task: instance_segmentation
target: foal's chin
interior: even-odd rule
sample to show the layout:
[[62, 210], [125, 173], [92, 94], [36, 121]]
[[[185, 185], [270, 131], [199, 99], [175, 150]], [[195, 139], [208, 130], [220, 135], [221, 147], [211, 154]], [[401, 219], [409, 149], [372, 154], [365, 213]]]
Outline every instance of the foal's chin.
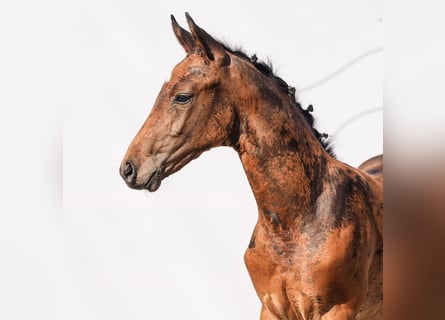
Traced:
[[135, 184], [131, 184], [127, 183], [128, 186], [134, 189], [144, 189], [150, 192], [155, 192], [160, 188], [162, 180], [178, 171], [191, 161], [199, 156], [202, 152], [190, 152], [185, 155], [173, 156], [170, 159], [166, 158], [156, 158], [158, 159], [151, 158], [144, 161], [143, 165], [139, 168], [138, 177]]
[[158, 190], [160, 186], [162, 181], [161, 170], [155, 170], [149, 177], [146, 183], [143, 188], [144, 189], [148, 190], [150, 192], [154, 192]]

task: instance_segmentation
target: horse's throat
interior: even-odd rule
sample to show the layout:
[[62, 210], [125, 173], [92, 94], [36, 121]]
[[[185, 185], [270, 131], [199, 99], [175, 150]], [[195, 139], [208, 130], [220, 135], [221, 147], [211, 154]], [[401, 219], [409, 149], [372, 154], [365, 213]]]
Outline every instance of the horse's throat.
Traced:
[[260, 211], [260, 217], [270, 222], [271, 226], [285, 226], [289, 223], [308, 215], [313, 209], [317, 199], [322, 192], [327, 176], [328, 157], [316, 147], [309, 149], [308, 143], [301, 142], [300, 146], [298, 141], [293, 140], [292, 145], [279, 143], [268, 146], [255, 145], [250, 142], [244, 144], [244, 148], [240, 148], [240, 158]]
[[283, 226], [287, 220], [307, 214], [322, 191], [326, 175], [329, 156], [314, 134], [312, 129], [302, 114], [288, 96], [283, 96], [274, 88], [266, 86], [252, 90], [256, 93], [250, 95], [251, 99], [236, 99], [240, 102], [235, 111], [235, 119], [230, 142], [239, 155], [260, 211], [260, 215], [269, 219], [274, 226], [280, 221]]

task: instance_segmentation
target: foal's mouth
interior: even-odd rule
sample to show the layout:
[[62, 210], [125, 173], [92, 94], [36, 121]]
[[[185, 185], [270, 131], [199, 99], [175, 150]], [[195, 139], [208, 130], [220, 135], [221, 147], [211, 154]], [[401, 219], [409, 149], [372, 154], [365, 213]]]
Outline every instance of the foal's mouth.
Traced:
[[143, 188], [151, 192], [154, 192], [158, 190], [161, 184], [162, 178], [162, 171], [161, 169], [157, 169], [152, 173]]
[[180, 169], [186, 164], [193, 159], [197, 157], [201, 153], [195, 152], [191, 152], [184, 157], [178, 161], [178, 158], [170, 159], [169, 161], [165, 161], [156, 169], [152, 172], [147, 181], [143, 186], [142, 189], [146, 189], [150, 192], [154, 192], [158, 190], [160, 186], [163, 179], [178, 171]]

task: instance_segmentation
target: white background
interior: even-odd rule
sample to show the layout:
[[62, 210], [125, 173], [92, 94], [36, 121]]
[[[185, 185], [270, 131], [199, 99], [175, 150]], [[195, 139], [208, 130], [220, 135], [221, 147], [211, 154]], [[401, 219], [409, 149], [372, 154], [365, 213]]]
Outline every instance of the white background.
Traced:
[[[8, 152], [1, 158], [8, 189], [3, 202], [7, 208], [24, 209], [3, 211], [1, 237], [4, 256], [1, 276], [0, 315], [5, 319], [237, 319], [258, 319], [260, 306], [242, 259], [256, 221], [256, 205], [236, 153], [227, 147], [211, 150], [165, 181], [157, 193], [130, 190], [118, 175], [118, 167], [129, 143], [145, 119], [160, 88], [172, 69], [185, 55], [170, 29], [170, 14], [174, 14], [181, 25], [186, 26], [184, 12], [188, 11], [199, 25], [216, 37], [251, 54], [256, 53], [260, 59], [272, 61], [278, 75], [295, 87], [302, 105], [314, 104], [318, 129], [332, 134], [347, 120], [366, 110], [382, 106], [382, 51], [371, 54], [319, 86], [304, 90], [366, 52], [383, 47], [382, 5], [380, 1], [348, 0], [334, 1], [226, 1], [222, 2], [194, 1], [171, 1], [167, 2], [90, 0], [58, 3], [17, 2], [4, 8], [0, 31], [8, 47], [2, 52], [2, 88], [5, 101], [2, 118], [2, 145]], [[355, 166], [370, 157], [383, 151], [382, 112], [375, 112], [352, 123], [334, 137], [335, 149], [339, 159]], [[46, 202], [58, 208], [63, 195], [63, 214], [47, 214]], [[45, 159], [34, 156], [45, 149]], [[47, 118], [56, 119], [55, 124], [47, 125]], [[49, 188], [41, 189], [49, 178]], [[54, 146], [63, 143], [63, 150]]]

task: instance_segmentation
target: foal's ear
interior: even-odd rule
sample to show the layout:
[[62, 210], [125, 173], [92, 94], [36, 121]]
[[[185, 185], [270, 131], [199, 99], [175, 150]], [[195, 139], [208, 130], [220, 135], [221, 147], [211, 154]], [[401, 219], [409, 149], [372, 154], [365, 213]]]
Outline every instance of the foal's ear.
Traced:
[[178, 40], [187, 53], [188, 54], [192, 52], [195, 46], [195, 42], [191, 34], [180, 26], [177, 22], [173, 15], [171, 15], [172, 28]]
[[189, 27], [196, 46], [202, 49], [202, 51], [206, 54], [207, 58], [216, 62], [222, 66], [230, 65], [230, 57], [227, 52], [223, 45], [222, 45], [205, 31], [198, 26], [196, 24], [188, 13], [186, 13], [186, 16]]

